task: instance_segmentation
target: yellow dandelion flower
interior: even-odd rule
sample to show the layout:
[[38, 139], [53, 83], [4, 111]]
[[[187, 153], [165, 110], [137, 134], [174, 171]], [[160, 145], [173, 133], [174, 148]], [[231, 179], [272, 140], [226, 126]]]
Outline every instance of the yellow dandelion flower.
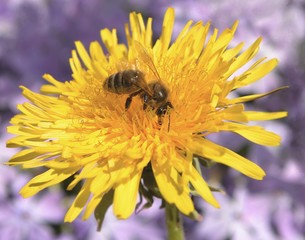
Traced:
[[243, 103], [265, 96], [276, 91], [233, 98], [228, 97], [230, 92], [259, 80], [276, 67], [277, 59], [261, 59], [252, 64], [247, 70], [240, 74], [234, 74], [255, 56], [258, 51], [261, 38], [257, 39], [248, 49], [242, 52], [242, 44], [228, 48], [237, 27], [237, 23], [219, 35], [216, 28], [208, 39], [210, 24], [188, 22], [175, 41], [171, 44], [171, 38], [174, 22], [174, 10], [169, 8], [165, 14], [161, 35], [153, 44], [152, 37], [152, 18], [145, 23], [141, 14], [130, 13], [130, 24], [126, 26], [127, 45], [119, 43], [115, 30], [101, 30], [101, 39], [107, 50], [105, 54], [99, 42], [92, 42], [88, 51], [78, 42], [70, 60], [73, 80], [62, 83], [46, 73], [43, 78], [49, 83], [41, 87], [41, 93], [36, 93], [22, 86], [23, 95], [30, 101], [17, 106], [21, 113], [12, 118], [8, 131], [16, 136], [7, 142], [8, 147], [26, 147], [10, 159], [9, 165], [20, 165], [24, 168], [45, 167], [47, 171], [35, 177], [23, 187], [20, 193], [24, 197], [29, 197], [72, 176], [74, 177], [68, 188], [69, 191], [79, 183], [83, 185], [66, 215], [65, 221], [71, 222], [83, 211], [83, 219], [87, 219], [105, 198], [109, 199], [117, 218], [126, 219], [133, 213], [136, 207], [137, 197], [141, 188], [175, 206], [184, 214], [190, 216], [195, 212], [191, 196], [194, 191], [213, 206], [219, 207], [209, 187], [193, 163], [194, 156], [198, 156], [207, 160], [226, 165], [252, 178], [260, 180], [266, 174], [261, 168], [249, 160], [226, 148], [214, 143], [206, 138], [210, 133], [228, 131], [236, 133], [257, 144], [272, 146], [280, 145], [279, 136], [260, 127], [247, 125], [248, 121], [269, 120], [286, 116], [286, 112], [277, 112], [273, 113], [246, 111]]

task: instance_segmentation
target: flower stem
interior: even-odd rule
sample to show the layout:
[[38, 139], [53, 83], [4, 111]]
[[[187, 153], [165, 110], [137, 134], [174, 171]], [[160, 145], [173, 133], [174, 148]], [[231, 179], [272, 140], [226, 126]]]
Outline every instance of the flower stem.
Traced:
[[167, 228], [168, 236], [168, 240], [184, 240], [184, 236], [183, 221], [182, 217], [175, 205], [167, 203], [165, 203], [166, 224]]

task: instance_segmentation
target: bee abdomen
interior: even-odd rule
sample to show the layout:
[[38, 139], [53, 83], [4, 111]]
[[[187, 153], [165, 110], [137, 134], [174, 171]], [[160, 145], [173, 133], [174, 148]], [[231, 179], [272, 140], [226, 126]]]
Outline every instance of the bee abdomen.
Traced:
[[118, 72], [109, 76], [105, 81], [103, 86], [105, 90], [106, 90], [113, 93], [120, 94], [126, 94], [131, 93], [136, 91], [140, 88], [134, 84], [136, 80], [137, 77], [138, 79], [138, 72], [134, 70], [126, 70], [124, 71]]
[[104, 89], [108, 90], [107, 91], [119, 94], [123, 92], [121, 91], [124, 91], [123, 84], [122, 75], [123, 77], [123, 72], [119, 72], [111, 75], [107, 78], [106, 79], [104, 83]]

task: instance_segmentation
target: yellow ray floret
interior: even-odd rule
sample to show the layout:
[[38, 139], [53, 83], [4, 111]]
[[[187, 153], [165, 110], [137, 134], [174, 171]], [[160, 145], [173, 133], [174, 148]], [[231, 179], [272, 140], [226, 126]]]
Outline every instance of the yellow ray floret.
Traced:
[[[114, 213], [118, 218], [126, 219], [135, 211], [140, 185], [154, 196], [175, 205], [183, 214], [191, 216], [196, 211], [191, 197], [194, 191], [211, 205], [219, 207], [208, 185], [193, 164], [194, 155], [228, 166], [252, 178], [260, 180], [265, 176], [265, 172], [256, 164], [232, 151], [208, 140], [208, 134], [223, 131], [236, 133], [257, 144], [275, 146], [280, 144], [280, 137], [276, 134], [265, 130], [261, 127], [248, 125], [249, 121], [270, 120], [285, 117], [287, 112], [277, 112], [273, 113], [245, 110], [244, 103], [263, 97], [283, 88], [280, 88], [266, 93], [230, 98], [229, 93], [241, 87], [249, 85], [263, 77], [277, 66], [277, 59], [267, 60], [263, 58], [251, 63], [248, 62], [256, 56], [262, 38], [258, 39], [242, 53], [243, 43], [231, 47], [231, 41], [237, 28], [238, 22], [228, 29], [219, 34], [217, 29], [213, 30], [209, 36], [210, 24], [188, 22], [174, 41], [171, 39], [174, 25], [174, 10], [169, 7], [164, 18], [161, 35], [154, 44], [151, 17], [145, 22], [141, 14], [130, 13], [130, 23], [125, 26], [127, 41], [126, 45], [119, 42], [116, 30], [101, 30], [101, 38], [107, 53], [98, 42], [92, 42], [88, 51], [81, 42], [76, 42], [76, 50], [72, 51], [70, 62], [72, 73], [71, 81], [61, 82], [46, 73], [43, 77], [49, 83], [41, 87], [41, 93], [36, 93], [22, 86], [23, 94], [29, 101], [18, 106], [20, 113], [12, 118], [8, 132], [17, 135], [6, 143], [8, 147], [24, 147], [7, 164], [20, 165], [25, 168], [43, 167], [48, 170], [34, 178], [24, 186], [20, 192], [23, 197], [30, 197], [42, 190], [69, 178], [73, 177], [67, 189], [71, 191], [76, 185], [81, 184], [81, 188], [66, 215], [65, 221], [71, 222], [83, 212], [83, 219], [88, 219], [104, 198], [112, 199]], [[140, 94], [133, 97], [129, 108], [125, 109], [126, 100], [132, 92], [120, 76], [126, 70], [137, 72], [138, 82], [143, 73], [143, 82], [132, 85]], [[166, 94], [166, 100], [161, 104], [151, 102], [159, 100], [155, 95], [154, 84], [161, 84]], [[243, 73], [235, 73], [247, 63], [249, 67]], [[109, 80], [111, 75], [115, 76], [120, 80]], [[109, 88], [114, 88], [112, 92], [103, 87], [104, 83]]]

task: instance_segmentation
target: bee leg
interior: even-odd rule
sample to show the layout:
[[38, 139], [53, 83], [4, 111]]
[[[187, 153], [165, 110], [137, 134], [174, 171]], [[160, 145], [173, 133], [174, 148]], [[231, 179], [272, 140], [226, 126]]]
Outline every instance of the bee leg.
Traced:
[[161, 115], [158, 115], [158, 124], [161, 126], [163, 122], [163, 117], [165, 116]]
[[[160, 115], [158, 115], [158, 124], [161, 126], [163, 123], [164, 114]], [[168, 133], [170, 130], [170, 123], [171, 119], [170, 121], [170, 115], [168, 115], [169, 120], [168, 123]]]
[[[163, 121], [163, 117], [164, 117], [168, 110], [168, 109], [172, 109], [173, 108], [173, 104], [172, 106], [171, 102], [166, 102], [166, 104], [160, 107], [155, 111], [157, 112], [155, 112], [158, 117], [158, 124], [161, 125], [162, 125]], [[168, 127], [168, 132], [170, 129], [170, 114], [168, 114], [169, 118]]]
[[126, 99], [125, 106], [125, 107], [126, 112], [129, 108], [131, 104], [132, 100], [132, 98], [141, 93], [143, 90], [142, 89], [140, 90], [135, 92], [129, 95], [130, 96]]
[[147, 103], [148, 101], [148, 95], [144, 93], [142, 96], [143, 98], [143, 110], [146, 110], [148, 105]]

